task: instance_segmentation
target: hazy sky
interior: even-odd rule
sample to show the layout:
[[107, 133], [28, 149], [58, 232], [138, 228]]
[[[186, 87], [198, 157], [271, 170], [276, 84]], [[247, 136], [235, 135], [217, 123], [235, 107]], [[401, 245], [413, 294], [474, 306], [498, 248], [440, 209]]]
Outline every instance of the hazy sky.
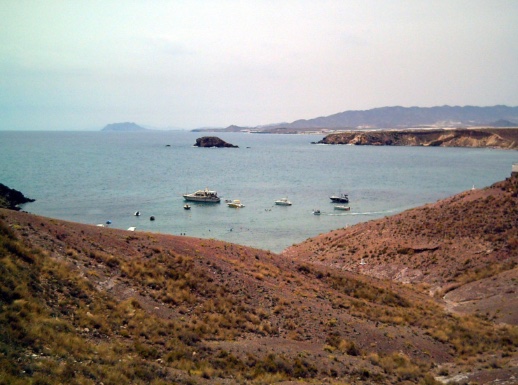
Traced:
[[202, 1], [145, 1], [75, 0], [45, 1], [0, 0], [0, 130], [44, 129], [48, 130], [99, 129], [109, 123], [129, 121], [157, 127], [193, 128], [207, 126], [225, 127], [231, 124], [250, 126], [324, 116], [348, 110], [362, 110], [386, 106], [489, 105], [504, 104], [518, 107], [518, 0], [351, 1], [343, 0]]

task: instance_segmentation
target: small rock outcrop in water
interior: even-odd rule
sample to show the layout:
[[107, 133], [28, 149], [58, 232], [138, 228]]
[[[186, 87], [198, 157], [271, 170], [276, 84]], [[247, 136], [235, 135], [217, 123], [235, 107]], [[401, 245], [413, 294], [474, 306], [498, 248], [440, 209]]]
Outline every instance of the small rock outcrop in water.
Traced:
[[20, 191], [18, 191], [10, 188], [0, 183], [0, 207], [9, 209], [14, 210], [20, 210], [18, 205], [30, 202], [34, 202], [36, 200], [25, 197]]
[[196, 139], [196, 144], [195, 142], [194, 146], [199, 147], [215, 147], [222, 148], [220, 147], [238, 148], [238, 146], [228, 143], [217, 137], [211, 136], [209, 137], [203, 137]]

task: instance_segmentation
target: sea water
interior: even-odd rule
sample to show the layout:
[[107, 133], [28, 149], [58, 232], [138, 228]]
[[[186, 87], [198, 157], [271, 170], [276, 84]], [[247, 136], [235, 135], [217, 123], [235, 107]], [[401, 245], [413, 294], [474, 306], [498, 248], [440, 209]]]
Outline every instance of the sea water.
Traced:
[[[18, 132], [2, 131], [0, 135], [0, 182], [37, 200], [22, 207], [26, 211], [45, 216], [93, 225], [110, 223], [110, 227], [125, 229], [136, 226], [136, 230], [218, 239], [278, 252], [291, 245], [323, 232], [390, 215], [470, 189], [484, 187], [509, 176], [513, 162], [517, 161], [518, 153], [513, 151], [486, 149], [425, 147], [397, 147], [318, 145], [310, 143], [322, 139], [323, 135], [286, 135], [227, 133], [196, 133], [184, 131], [116, 132]], [[190, 202], [192, 209], [185, 210], [182, 194], [205, 188], [216, 190], [222, 199], [221, 204], [205, 204]], [[193, 148], [196, 138], [205, 135], [216, 135], [240, 148]], [[351, 211], [336, 211], [328, 196], [346, 192], [350, 199]], [[224, 199], [240, 199], [246, 207], [239, 209], [226, 207]], [[275, 206], [274, 201], [285, 196], [292, 202], [292, 206]], [[320, 216], [313, 215], [314, 208], [322, 211]]]

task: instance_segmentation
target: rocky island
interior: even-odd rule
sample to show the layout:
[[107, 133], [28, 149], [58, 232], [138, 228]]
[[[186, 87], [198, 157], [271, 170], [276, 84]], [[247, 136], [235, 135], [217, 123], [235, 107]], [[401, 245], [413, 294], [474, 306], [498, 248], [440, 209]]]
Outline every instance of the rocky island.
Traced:
[[207, 136], [196, 139], [196, 143], [193, 145], [196, 147], [208, 147], [229, 148], [238, 148], [238, 146], [228, 143], [224, 141], [218, 137], [212, 136]]
[[417, 130], [392, 130], [370, 131], [348, 131], [330, 134], [317, 143], [322, 144], [348, 144], [352, 145], [423, 146], [462, 147], [489, 147], [505, 149], [518, 149], [518, 129], [514, 128], [512, 129], [439, 129]]

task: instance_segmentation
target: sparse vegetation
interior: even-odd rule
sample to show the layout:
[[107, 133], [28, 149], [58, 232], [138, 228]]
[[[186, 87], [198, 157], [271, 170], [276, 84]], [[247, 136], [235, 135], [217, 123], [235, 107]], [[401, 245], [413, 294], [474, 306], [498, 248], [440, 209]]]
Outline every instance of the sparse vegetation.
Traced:
[[[490, 373], [507, 367], [516, 357], [518, 330], [514, 324], [496, 324], [492, 321], [513, 311], [504, 306], [490, 315], [481, 315], [484, 311], [461, 315], [447, 312], [441, 302], [444, 294], [482, 280], [497, 281], [507, 273], [509, 285], [516, 285], [517, 241], [516, 180], [512, 180], [493, 191], [489, 200], [482, 194], [465, 204], [461, 196], [450, 201], [372, 223], [339, 230], [306, 242], [314, 261], [304, 251], [297, 255], [301, 260], [252, 249], [213, 240], [202, 240], [98, 228], [33, 217], [26, 213], [0, 212], [0, 384], [194, 384], [198, 383], [265, 384], [294, 380], [311, 383], [326, 381], [333, 384], [368, 383], [438, 384], [433, 377], [475, 370]], [[381, 272], [382, 264], [404, 266], [405, 272], [424, 270], [416, 284], [402, 284], [357, 273]], [[502, 221], [471, 211], [489, 203], [494, 206], [494, 215], [501, 215]], [[394, 237], [393, 242], [378, 242], [379, 237]]]

